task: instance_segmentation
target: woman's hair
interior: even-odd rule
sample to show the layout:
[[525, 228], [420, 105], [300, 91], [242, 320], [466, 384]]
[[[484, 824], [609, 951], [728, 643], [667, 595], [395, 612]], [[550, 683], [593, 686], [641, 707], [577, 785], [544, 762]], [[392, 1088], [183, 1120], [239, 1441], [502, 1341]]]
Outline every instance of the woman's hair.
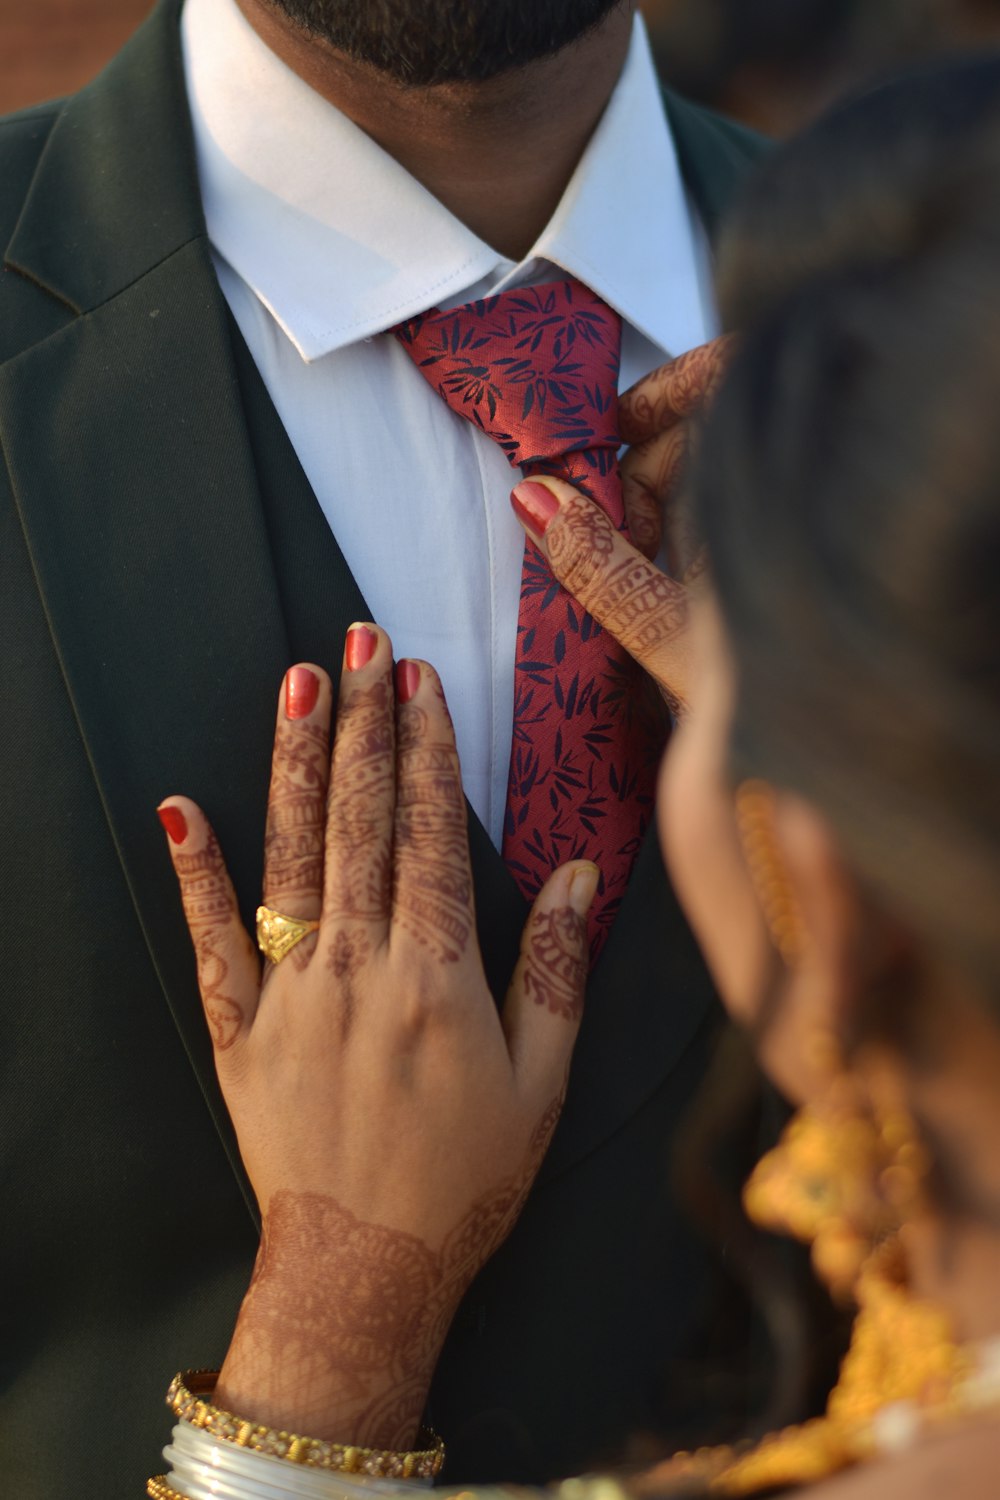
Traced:
[[831, 115], [768, 161], [733, 221], [720, 254], [719, 279], [724, 321], [744, 331], [738, 355], [709, 418], [694, 481], [694, 498], [737, 671], [737, 703], [731, 747], [735, 775], [759, 775], [800, 792], [826, 813], [856, 874], [882, 904], [939, 950], [971, 967], [1000, 1003], [1000, 56], [935, 66], [885, 86]]

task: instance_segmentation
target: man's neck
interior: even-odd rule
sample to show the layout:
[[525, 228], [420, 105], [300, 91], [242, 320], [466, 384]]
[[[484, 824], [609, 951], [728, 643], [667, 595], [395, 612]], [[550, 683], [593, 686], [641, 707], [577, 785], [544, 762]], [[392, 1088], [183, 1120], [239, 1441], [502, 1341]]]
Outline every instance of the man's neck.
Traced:
[[349, 117], [469, 228], [499, 253], [517, 262], [529, 251], [552, 215], [618, 80], [629, 45], [633, 5], [626, 0], [600, 26], [561, 52], [483, 83], [447, 84], [421, 88], [403, 86], [299, 30], [264, 0], [237, 0], [244, 15], [271, 50], [305, 82]]

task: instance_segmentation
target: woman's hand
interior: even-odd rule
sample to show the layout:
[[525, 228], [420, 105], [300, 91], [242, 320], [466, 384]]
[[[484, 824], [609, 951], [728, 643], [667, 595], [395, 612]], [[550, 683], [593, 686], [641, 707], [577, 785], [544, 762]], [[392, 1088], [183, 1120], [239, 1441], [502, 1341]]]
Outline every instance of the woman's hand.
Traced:
[[[530, 536], [546, 554], [556, 578], [655, 680], [676, 716], [686, 710], [691, 678], [691, 658], [687, 630], [689, 607], [704, 568], [704, 557], [695, 545], [682, 509], [677, 502], [678, 478], [690, 448], [693, 429], [689, 419], [710, 399], [724, 370], [732, 342], [727, 336], [695, 349], [648, 375], [622, 397], [619, 415], [622, 436], [632, 445], [621, 464], [624, 505], [632, 544], [617, 530], [597, 505], [567, 483], [547, 476], [532, 476], [527, 486], [544, 485], [554, 498], [556, 507], [516, 488], [515, 509]], [[669, 573], [664, 573], [653, 561], [663, 550]]]
[[332, 686], [320, 668], [300, 665], [289, 672], [278, 713], [265, 844], [264, 905], [320, 926], [278, 964], [264, 967], [240, 920], [220, 850], [201, 810], [179, 796], [163, 804], [221, 1084], [263, 1217], [262, 1249], [217, 1390], [217, 1403], [261, 1423], [344, 1442], [395, 1448], [412, 1444], [442, 1340], [465, 1288], [514, 1223], [557, 1121], [588, 973], [585, 917], [597, 878], [595, 867], [577, 862], [556, 872], [539, 895], [525, 929], [521, 957], [501, 1014], [488, 990], [476, 941], [465, 807], [452, 726], [437, 675], [426, 663], [400, 662], [394, 691], [391, 644], [383, 632], [361, 625], [349, 633], [332, 759], [327, 755]]
[[695, 428], [690, 419], [700, 413], [710, 401], [726, 369], [733, 347], [732, 335], [723, 335], [650, 372], [622, 395], [619, 407], [619, 428], [623, 442], [631, 445], [620, 463], [624, 506], [630, 535], [637, 549], [653, 561], [663, 548], [670, 573], [682, 582], [697, 553], [676, 500], [683, 468], [690, 455]]

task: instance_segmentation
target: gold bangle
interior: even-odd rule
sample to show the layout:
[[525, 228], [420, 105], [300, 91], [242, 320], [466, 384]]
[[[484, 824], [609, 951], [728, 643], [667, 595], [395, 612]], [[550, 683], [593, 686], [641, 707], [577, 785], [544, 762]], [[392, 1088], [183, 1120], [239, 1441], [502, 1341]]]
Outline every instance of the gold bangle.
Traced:
[[[219, 1438], [254, 1451], [303, 1465], [335, 1471], [391, 1478], [435, 1478], [440, 1472], [445, 1460], [445, 1447], [440, 1437], [429, 1429], [422, 1429], [418, 1434], [419, 1451], [400, 1452], [340, 1444], [264, 1427], [216, 1407], [207, 1398], [214, 1394], [219, 1371], [191, 1371], [176, 1375], [167, 1393], [167, 1403], [176, 1417]], [[153, 1500], [170, 1500], [169, 1494]]]

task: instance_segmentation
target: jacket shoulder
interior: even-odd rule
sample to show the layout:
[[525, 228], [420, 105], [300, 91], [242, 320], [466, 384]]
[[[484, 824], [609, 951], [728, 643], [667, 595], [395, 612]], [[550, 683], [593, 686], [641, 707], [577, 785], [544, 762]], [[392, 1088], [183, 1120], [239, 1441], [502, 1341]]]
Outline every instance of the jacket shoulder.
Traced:
[[707, 135], [716, 139], [721, 146], [751, 164], [774, 148], [774, 142], [763, 135], [722, 114], [684, 98], [665, 87], [663, 91], [668, 105], [668, 111], [674, 115], [682, 115], [687, 121], [690, 128], [703, 131]]
[[664, 106], [674, 139], [682, 174], [710, 233], [714, 235], [755, 165], [769, 150], [770, 144], [764, 137], [702, 106], [695, 104], [668, 88], [663, 88]]
[[37, 167], [53, 127], [63, 108], [63, 100], [38, 105], [0, 118], [0, 252], [5, 258], [0, 274], [0, 362], [6, 361], [26, 347], [53, 332], [66, 321], [68, 310], [18, 272], [7, 266], [5, 257], [30, 191]]
[[55, 122], [63, 108], [63, 101], [55, 101], [34, 106], [0, 118], [0, 237], [4, 246], [8, 243], [39, 159]]

